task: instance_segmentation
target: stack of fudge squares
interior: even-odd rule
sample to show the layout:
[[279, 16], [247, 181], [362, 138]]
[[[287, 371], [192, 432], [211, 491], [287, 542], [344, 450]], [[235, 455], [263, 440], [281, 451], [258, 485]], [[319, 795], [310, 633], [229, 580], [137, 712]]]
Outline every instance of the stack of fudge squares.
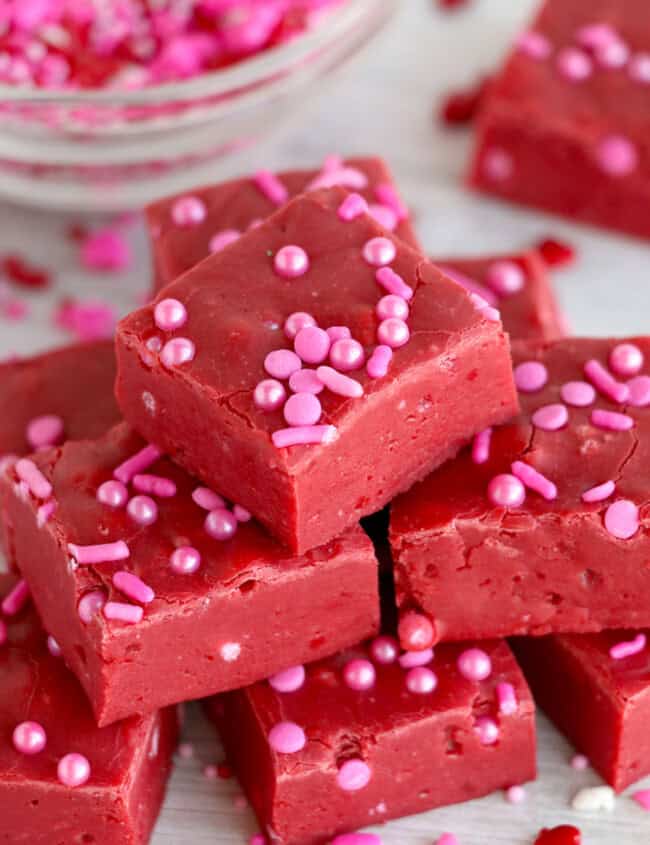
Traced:
[[[650, 457], [650, 340], [569, 339], [541, 257], [536, 251], [478, 259], [428, 258], [421, 251], [404, 203], [382, 160], [329, 157], [318, 171], [266, 172], [164, 200], [147, 210], [156, 272], [154, 299], [121, 321], [115, 342], [78, 346], [1, 367], [0, 428], [2, 541], [11, 570], [0, 582], [0, 799], [4, 839], [42, 845], [139, 845], [147, 841], [163, 798], [178, 729], [175, 704], [201, 698], [260, 824], [253, 845], [351, 845], [358, 828], [527, 783], [535, 777], [535, 698], [617, 791], [650, 772], [650, 680], [644, 626], [650, 626], [647, 464]], [[364, 519], [390, 505], [390, 519]]]

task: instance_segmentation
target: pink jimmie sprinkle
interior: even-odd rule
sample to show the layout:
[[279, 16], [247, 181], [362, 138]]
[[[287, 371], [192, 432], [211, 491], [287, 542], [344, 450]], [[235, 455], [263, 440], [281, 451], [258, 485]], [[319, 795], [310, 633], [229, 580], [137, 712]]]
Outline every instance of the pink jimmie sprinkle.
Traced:
[[37, 526], [40, 528], [44, 526], [50, 519], [57, 509], [57, 501], [51, 500], [41, 505], [37, 510]]
[[64, 433], [64, 423], [61, 417], [57, 415], [42, 415], [31, 420], [26, 427], [26, 438], [31, 448], [35, 450], [45, 447], [54, 445], [60, 442]]
[[409, 210], [398, 194], [394, 186], [389, 183], [380, 183], [375, 188], [375, 196], [379, 202], [392, 210], [399, 221], [408, 219], [409, 215]]
[[615, 502], [609, 506], [605, 514], [604, 523], [607, 530], [611, 535], [619, 539], [627, 540], [634, 536], [637, 532], [639, 528], [639, 515], [638, 508], [632, 501], [623, 499]]
[[618, 403], [625, 403], [628, 399], [630, 394], [630, 390], [628, 386], [615, 380], [602, 364], [593, 358], [584, 365], [584, 372], [587, 377], [601, 394]]
[[576, 37], [579, 44], [588, 49], [597, 49], [603, 47], [620, 40], [620, 37], [610, 24], [598, 22], [581, 26], [576, 33]]
[[356, 380], [339, 372], [331, 367], [327, 366], [321, 366], [317, 369], [316, 374], [320, 382], [329, 390], [335, 394], [350, 398], [360, 398], [364, 393], [363, 386]]
[[405, 669], [410, 669], [427, 665], [434, 659], [434, 652], [432, 648], [428, 648], [420, 651], [407, 651], [401, 654], [398, 658], [398, 662], [401, 667]]
[[470, 291], [469, 296], [471, 301], [478, 313], [485, 319], [491, 322], [500, 322], [500, 312], [495, 308], [490, 306], [488, 302], [481, 296]]
[[52, 493], [52, 486], [48, 480], [43, 475], [34, 462], [29, 459], [24, 458], [17, 461], [14, 468], [18, 478], [26, 484], [29, 491], [35, 498], [43, 500], [48, 499]]
[[461, 273], [454, 268], [444, 265], [439, 264], [438, 268], [451, 279], [470, 293], [475, 293], [485, 301], [489, 306], [496, 307], [499, 302], [499, 297], [490, 289], [465, 274]]
[[120, 621], [129, 624], [137, 624], [141, 622], [143, 617], [144, 612], [142, 607], [125, 603], [117, 602], [108, 602], [104, 605], [103, 612], [106, 619]]
[[[349, 833], [337, 836], [332, 840], [331, 845], [382, 845], [382, 840], [378, 835], [365, 833]], [[453, 845], [452, 843], [448, 843], [448, 845]]]
[[23, 579], [17, 582], [13, 588], [2, 601], [0, 608], [6, 616], [14, 616], [20, 612], [27, 602], [30, 595], [29, 588], [26, 581]]
[[492, 435], [492, 428], [487, 428], [476, 435], [473, 442], [472, 449], [472, 459], [475, 464], [481, 464], [485, 463], [489, 460], [491, 439]]
[[309, 184], [306, 190], [311, 191], [323, 188], [330, 188], [336, 186], [345, 187], [352, 190], [360, 190], [366, 187], [368, 181], [366, 176], [363, 172], [356, 168], [338, 164], [338, 167], [327, 167], [314, 179]]
[[393, 210], [382, 204], [374, 203], [369, 205], [368, 212], [375, 222], [379, 224], [383, 228], [391, 232], [396, 229], [399, 222]]
[[337, 213], [339, 218], [347, 222], [351, 221], [368, 212], [368, 203], [360, 194], [352, 193], [345, 198], [339, 207]]
[[113, 272], [124, 270], [130, 266], [132, 259], [132, 254], [129, 244], [121, 232], [110, 228], [106, 228], [89, 234], [81, 245], [81, 260], [83, 265], [90, 270]]
[[393, 355], [391, 347], [384, 345], [380, 345], [375, 348], [366, 365], [366, 372], [370, 378], [382, 378], [387, 374]]
[[337, 784], [342, 790], [349, 792], [354, 792], [364, 788], [370, 781], [372, 776], [372, 772], [369, 766], [363, 760], [354, 758], [346, 760], [341, 766], [336, 776]]
[[539, 391], [545, 386], [548, 381], [548, 371], [545, 365], [537, 361], [527, 361], [521, 363], [515, 367], [514, 372], [515, 383], [517, 388], [520, 392], [530, 393]]
[[276, 206], [280, 206], [286, 203], [289, 195], [288, 191], [275, 174], [268, 170], [258, 170], [253, 177], [253, 181], [257, 187], [266, 198]]
[[551, 501], [557, 498], [557, 488], [555, 484], [531, 466], [521, 461], [515, 461], [511, 466], [511, 470], [514, 476], [520, 479], [525, 486], [539, 493], [546, 501]]
[[512, 715], [518, 710], [518, 703], [516, 693], [513, 685], [507, 682], [499, 682], [496, 687], [496, 693], [500, 714], [505, 715]]
[[116, 479], [124, 484], [128, 484], [136, 474], [140, 474], [146, 470], [162, 456], [162, 451], [152, 444], [146, 446], [121, 464], [114, 470], [113, 474]]
[[80, 545], [72, 543], [68, 543], [68, 550], [78, 564], [85, 565], [91, 565], [100, 563], [120, 561], [128, 558], [130, 554], [128, 545], [123, 541], [117, 541], [112, 543], [89, 545]]
[[233, 505], [233, 514], [238, 522], [244, 523], [248, 522], [252, 519], [252, 515], [249, 511], [238, 504]]
[[122, 570], [115, 573], [112, 580], [115, 587], [120, 591], [133, 600], [146, 604], [150, 603], [154, 600], [155, 596], [153, 589], [146, 584], [137, 576], [131, 573]]
[[451, 833], [443, 833], [437, 841], [436, 845], [460, 845], [459, 841], [455, 835]]
[[171, 480], [160, 476], [148, 474], [136, 474], [133, 479], [133, 487], [139, 492], [154, 495], [160, 498], [167, 498], [175, 496], [177, 491], [176, 484]]
[[206, 510], [211, 511], [220, 508], [226, 508], [226, 501], [218, 494], [206, 487], [196, 487], [192, 493], [192, 499], [198, 506]]
[[293, 722], [286, 721], [277, 723], [270, 731], [268, 737], [270, 747], [277, 753], [288, 754], [296, 753], [304, 748], [307, 742], [305, 734], [302, 728]]
[[581, 497], [583, 502], [588, 503], [594, 503], [602, 501], [609, 497], [615, 492], [616, 486], [614, 481], [610, 480], [593, 487], [584, 492]]
[[[369, 265], [377, 267], [382, 267], [389, 264], [393, 261], [397, 253], [396, 247], [393, 241], [388, 238], [379, 236], [371, 239], [363, 246], [362, 253], [364, 259]], [[395, 290], [389, 292], [399, 293], [399, 291]], [[409, 298], [407, 295], [403, 298]]]
[[334, 442], [338, 437], [338, 431], [336, 427], [332, 425], [311, 425], [307, 426], [300, 426], [277, 430], [272, 435], [273, 444], [278, 448], [285, 448], [296, 445], [329, 444]]
[[559, 403], [544, 406], [535, 411], [531, 418], [533, 425], [542, 430], [547, 431], [556, 431], [564, 427], [568, 421], [568, 412], [566, 406]]
[[227, 229], [216, 233], [210, 240], [209, 245], [209, 251], [212, 254], [222, 251], [227, 246], [239, 239], [240, 235], [239, 231], [235, 229]]
[[637, 791], [632, 794], [632, 798], [646, 811], [650, 811], [650, 789], [646, 789]]
[[600, 409], [596, 409], [591, 414], [591, 421], [593, 425], [604, 430], [619, 431], [627, 431], [631, 429], [635, 426], [635, 420], [629, 415], [617, 412]]
[[403, 278], [389, 267], [382, 267], [376, 271], [375, 276], [377, 283], [391, 294], [398, 296], [408, 301], [412, 299], [414, 293], [413, 288], [404, 282]]
[[625, 642], [621, 642], [611, 647], [609, 651], [610, 657], [615, 660], [620, 660], [638, 654], [646, 648], [647, 641], [645, 634], [639, 633], [633, 640]]

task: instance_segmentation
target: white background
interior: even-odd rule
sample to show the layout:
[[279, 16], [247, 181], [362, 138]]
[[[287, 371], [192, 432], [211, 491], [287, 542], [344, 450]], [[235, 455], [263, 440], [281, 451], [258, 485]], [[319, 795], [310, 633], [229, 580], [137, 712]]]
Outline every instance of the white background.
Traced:
[[[448, 89], [473, 81], [480, 72], [493, 68], [534, 5], [528, 0], [474, 0], [471, 9], [449, 14], [437, 13], [433, 0], [402, 0], [399, 15], [363, 55], [341, 72], [320, 99], [305, 102], [298, 118], [271, 141], [226, 166], [229, 175], [263, 166], [272, 168], [318, 164], [326, 153], [380, 153], [387, 158], [412, 209], [422, 241], [433, 255], [510, 251], [549, 234], [568, 239], [580, 249], [579, 263], [556, 276], [558, 295], [577, 334], [618, 335], [647, 332], [650, 319], [650, 246], [474, 196], [462, 188], [461, 179], [471, 145], [468, 133], [441, 128], [434, 119], [435, 104]], [[582, 827], [585, 845], [640, 845], [650, 840], [650, 817], [627, 797], [621, 797], [612, 815], [573, 814], [567, 803], [579, 786], [600, 781], [593, 773], [578, 775], [569, 768], [571, 748], [540, 719], [540, 779], [527, 788], [527, 803], [514, 808], [501, 795], [391, 823], [380, 831], [384, 845], [431, 845], [444, 830], [456, 833], [462, 845], [531, 845], [539, 828], [569, 822]], [[73, 218], [1, 206], [0, 253], [16, 250], [57, 272], [52, 293], [29, 296], [30, 320], [13, 324], [0, 319], [0, 357], [44, 349], [68, 339], [50, 323], [54, 301], [67, 294], [111, 300], [122, 313], [140, 301], [150, 282], [145, 235], [138, 224], [131, 232], [137, 259], [132, 272], [95, 279], [80, 270], [74, 247], [63, 233]], [[234, 809], [232, 798], [238, 792], [234, 782], [211, 782], [201, 777], [201, 766], [220, 757], [210, 730], [195, 713], [187, 729], [196, 742], [195, 759], [179, 762], [153, 845], [243, 845], [257, 827], [250, 811]]]

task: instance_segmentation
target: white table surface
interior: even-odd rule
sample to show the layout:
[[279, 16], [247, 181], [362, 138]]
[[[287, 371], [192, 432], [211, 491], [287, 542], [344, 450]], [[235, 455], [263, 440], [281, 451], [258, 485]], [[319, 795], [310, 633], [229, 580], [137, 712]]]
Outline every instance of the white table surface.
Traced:
[[[227, 167], [231, 174], [262, 166], [274, 167], [317, 164], [327, 152], [380, 153], [388, 159], [411, 206], [424, 244], [433, 254], [474, 253], [515, 249], [549, 233], [568, 239], [580, 249], [580, 262], [557, 275], [557, 293], [577, 334], [616, 335], [648, 332], [650, 317], [650, 245], [567, 224], [561, 220], [507, 206], [469, 194], [459, 184], [470, 146], [468, 133], [442, 129], [433, 118], [435, 101], [449, 88], [473, 80], [479, 72], [492, 68], [534, 4], [527, 0], [476, 0], [470, 10], [449, 14], [436, 13], [432, 0], [403, 0], [396, 20], [365, 53], [342, 71], [320, 100], [307, 103], [298, 120], [262, 148], [248, 152]], [[650, 818], [628, 797], [620, 797], [613, 814], [577, 814], [569, 809], [569, 799], [581, 785], [600, 783], [592, 772], [577, 774], [567, 765], [573, 750], [541, 717], [539, 721], [539, 781], [527, 788], [528, 802], [514, 808], [500, 795], [390, 823], [380, 831], [384, 845], [431, 845], [444, 830], [455, 832], [462, 845], [530, 845], [539, 827], [571, 822], [583, 828], [584, 845], [642, 845], [650, 840]], [[31, 314], [27, 322], [0, 321], [0, 356], [41, 350], [68, 339], [50, 323], [54, 301], [67, 294], [111, 300], [122, 313], [133, 307], [149, 285], [149, 264], [144, 234], [139, 224], [131, 231], [137, 262], [131, 273], [93, 278], [79, 269], [74, 246], [62, 234], [73, 218], [0, 205], [0, 253], [16, 250], [57, 271], [53, 291], [28, 297]], [[238, 787], [231, 781], [209, 781], [201, 776], [201, 765], [221, 758], [212, 733], [197, 712], [192, 712], [186, 730], [196, 749], [194, 760], [179, 761], [152, 845], [243, 845], [257, 827], [250, 810], [237, 810], [232, 802]]]

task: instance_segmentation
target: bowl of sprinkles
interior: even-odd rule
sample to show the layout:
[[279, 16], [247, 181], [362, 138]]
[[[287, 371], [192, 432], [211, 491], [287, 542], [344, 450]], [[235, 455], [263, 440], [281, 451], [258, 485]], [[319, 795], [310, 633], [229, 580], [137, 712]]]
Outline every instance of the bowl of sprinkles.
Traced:
[[378, 31], [397, 5], [395, 0], [24, 0], [0, 4], [0, 194], [20, 202], [60, 208], [103, 210], [135, 206], [215, 176], [215, 167], [229, 155], [252, 145], [299, 108], [324, 77], [351, 57]]

